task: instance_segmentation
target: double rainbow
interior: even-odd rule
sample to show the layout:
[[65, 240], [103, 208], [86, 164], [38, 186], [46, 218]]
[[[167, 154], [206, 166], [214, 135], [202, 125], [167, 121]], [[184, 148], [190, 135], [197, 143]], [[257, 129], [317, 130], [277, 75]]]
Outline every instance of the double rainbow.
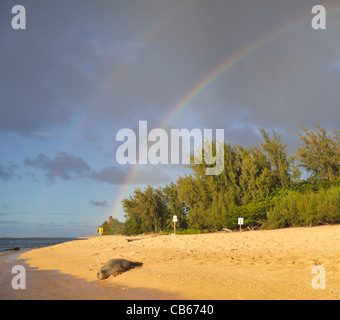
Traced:
[[[300, 16], [292, 23], [281, 27], [258, 40], [246, 46], [218, 65], [201, 79], [197, 82], [188, 90], [185, 93], [170, 110], [162, 122], [160, 128], [166, 129], [181, 112], [203, 91], [221, 76], [237, 64], [256, 51], [265, 46], [270, 42], [274, 41], [310, 22], [313, 17], [310, 12], [309, 14], [304, 14]], [[134, 165], [127, 174], [120, 191], [117, 196], [113, 207], [110, 214], [114, 217], [117, 215], [121, 200], [127, 196], [129, 187], [135, 179], [139, 169], [139, 165]], [[338, 5], [330, 9], [326, 8], [327, 12], [327, 16], [340, 12], [340, 6]]]
[[[201, 79], [197, 82], [188, 90], [185, 93], [170, 110], [162, 122], [160, 128], [166, 129], [179, 114], [203, 91], [221, 76], [224, 74], [234, 66], [256, 51], [265, 46], [270, 42], [274, 41], [310, 22], [313, 17], [310, 13], [299, 16], [293, 23], [281, 27], [256, 41], [246, 46], [218, 65]], [[122, 199], [127, 196], [129, 187], [135, 179], [139, 169], [139, 165], [134, 165], [132, 169], [128, 173], [124, 181], [121, 189], [116, 198], [115, 203], [111, 212], [111, 216], [116, 216]], [[340, 11], [339, 5], [330, 9], [326, 8], [327, 12], [327, 17]]]

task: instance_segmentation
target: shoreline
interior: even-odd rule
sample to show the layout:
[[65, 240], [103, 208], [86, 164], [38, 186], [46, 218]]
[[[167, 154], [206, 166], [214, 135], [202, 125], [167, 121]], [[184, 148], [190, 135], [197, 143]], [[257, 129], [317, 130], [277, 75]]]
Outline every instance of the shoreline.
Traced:
[[[19, 257], [26, 259], [29, 265], [40, 270], [58, 270], [63, 274], [67, 274], [86, 281], [106, 285], [127, 287], [133, 289], [158, 290], [179, 299], [213, 299], [217, 300], [232, 299], [340, 299], [340, 225], [323, 226], [226, 233], [214, 233], [190, 235], [178, 235], [106, 236], [96, 236], [83, 240], [62, 243], [51, 247], [31, 250], [23, 253]], [[143, 263], [142, 267], [133, 269], [117, 276], [100, 281], [96, 279], [96, 273], [105, 262], [114, 258], [121, 258]], [[313, 269], [317, 265], [322, 265], [326, 271], [326, 290], [317, 290], [312, 287]]]

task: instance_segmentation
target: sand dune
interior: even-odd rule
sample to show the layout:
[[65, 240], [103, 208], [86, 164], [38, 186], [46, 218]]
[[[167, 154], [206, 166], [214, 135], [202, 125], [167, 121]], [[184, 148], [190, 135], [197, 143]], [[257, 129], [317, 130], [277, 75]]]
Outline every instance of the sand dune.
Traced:
[[[73, 241], [26, 252], [19, 257], [29, 259], [28, 263], [32, 266], [47, 270], [59, 270], [63, 273], [70, 274], [88, 281], [98, 281], [96, 275], [101, 266], [107, 261], [113, 258], [122, 258], [143, 263], [142, 267], [134, 269], [117, 276], [100, 281], [108, 286], [108, 290], [116, 284], [134, 288], [143, 288], [156, 289], [178, 295], [183, 299], [340, 299], [340, 225], [306, 228], [293, 228], [276, 230], [202, 234], [198, 235], [150, 235], [130, 237], [114, 236], [92, 237], [86, 240]], [[311, 273], [315, 265], [322, 265], [326, 272], [326, 289], [313, 289], [312, 279], [319, 274]]]

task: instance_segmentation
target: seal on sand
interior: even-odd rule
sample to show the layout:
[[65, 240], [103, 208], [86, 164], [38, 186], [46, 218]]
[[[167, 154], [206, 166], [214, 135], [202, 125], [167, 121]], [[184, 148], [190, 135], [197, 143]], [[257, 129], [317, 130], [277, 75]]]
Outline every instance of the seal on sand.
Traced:
[[111, 259], [105, 263], [101, 269], [97, 274], [98, 279], [101, 280], [108, 278], [111, 274], [115, 276], [123, 272], [131, 269], [138, 266], [142, 266], [143, 264], [139, 262], [133, 262], [123, 259]]

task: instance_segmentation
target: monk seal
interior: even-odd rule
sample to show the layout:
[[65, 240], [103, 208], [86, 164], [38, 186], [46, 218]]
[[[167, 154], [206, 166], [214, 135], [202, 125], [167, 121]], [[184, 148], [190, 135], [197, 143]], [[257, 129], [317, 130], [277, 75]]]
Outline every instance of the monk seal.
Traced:
[[115, 276], [123, 272], [131, 269], [138, 266], [142, 266], [143, 264], [139, 262], [134, 262], [123, 259], [111, 259], [104, 264], [101, 269], [97, 274], [98, 279], [101, 280], [108, 278], [111, 274]]

